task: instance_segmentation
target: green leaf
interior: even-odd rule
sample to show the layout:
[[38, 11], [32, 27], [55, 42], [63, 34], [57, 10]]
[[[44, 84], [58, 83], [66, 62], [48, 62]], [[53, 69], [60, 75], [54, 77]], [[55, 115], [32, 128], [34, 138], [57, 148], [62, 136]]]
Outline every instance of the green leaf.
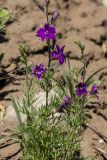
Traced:
[[68, 87], [71, 97], [73, 97], [74, 93], [74, 87], [72, 81], [68, 76], [64, 76], [64, 81], [65, 79], [66, 84]]
[[81, 50], [82, 54], [84, 52], [85, 48], [85, 44], [79, 41], [75, 41], [74, 43], [78, 45], [78, 46]]
[[13, 106], [13, 107], [15, 110], [17, 117], [20, 127], [23, 127], [23, 123], [21, 117], [21, 116], [18, 110], [18, 106], [14, 98], [12, 96], [11, 98]]
[[81, 74], [84, 68], [83, 66], [79, 69], [78, 74], [78, 75]]
[[19, 50], [21, 54], [22, 57], [25, 58], [28, 56], [28, 49], [27, 48], [24, 44], [20, 44], [19, 46]]
[[21, 61], [24, 65], [25, 64], [25, 60], [21, 55], [20, 59], [20, 63]]
[[107, 69], [107, 67], [104, 67], [96, 71], [90, 76], [89, 77], [86, 81], [85, 84], [86, 82], [87, 86], [91, 83], [90, 82], [95, 75], [101, 71], [105, 69]]
[[9, 14], [10, 14], [8, 10], [3, 8], [0, 8], [0, 19], [2, 19], [6, 17], [6, 19]]
[[4, 55], [4, 53], [0, 53], [0, 64], [2, 62]]
[[92, 78], [87, 85], [88, 86], [90, 86], [94, 84], [95, 82], [94, 78], [93, 80]]
[[8, 9], [2, 8], [0, 8], [0, 33], [2, 30], [3, 32], [6, 26], [6, 24], [12, 17], [12, 13], [9, 12]]

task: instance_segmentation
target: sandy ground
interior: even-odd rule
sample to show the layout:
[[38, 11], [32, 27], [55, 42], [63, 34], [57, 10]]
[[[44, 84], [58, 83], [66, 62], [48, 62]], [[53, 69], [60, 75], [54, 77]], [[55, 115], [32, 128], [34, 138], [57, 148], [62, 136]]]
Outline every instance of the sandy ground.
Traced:
[[[77, 46], [74, 43], [75, 39], [77, 41], [79, 40], [85, 43], [86, 47], [85, 54], [86, 58], [89, 59], [89, 65], [88, 74], [90, 74], [99, 68], [107, 66], [107, 8], [102, 4], [102, 0], [55, 0], [51, 0], [52, 2], [49, 13], [51, 17], [54, 10], [59, 10], [60, 16], [55, 23], [57, 27], [57, 40], [60, 45], [66, 45], [65, 49], [66, 55], [69, 55], [70, 60], [75, 66], [79, 66], [80, 64], [78, 60], [80, 53]], [[43, 44], [40, 39], [36, 37], [36, 30], [44, 24], [46, 20], [44, 13], [40, 11], [36, 5], [33, 0], [19, 0], [15, 1], [11, 0], [0, 0], [0, 6], [6, 7], [11, 11], [17, 12], [15, 19], [11, 24], [9, 24], [6, 30], [6, 34], [1, 38], [0, 43], [0, 51], [4, 52], [5, 56], [3, 61], [3, 65], [6, 71], [9, 72], [15, 69], [17, 69], [18, 65], [16, 65], [15, 60], [20, 54], [18, 49], [18, 45], [22, 42], [26, 44], [30, 51], [30, 56], [29, 54], [28, 60], [36, 64], [43, 62], [47, 65], [47, 51], [45, 41]], [[100, 91], [99, 89], [100, 100], [87, 108], [91, 115], [83, 136], [82, 147], [82, 154], [86, 156], [92, 156], [96, 160], [107, 160], [107, 70], [99, 73], [95, 78], [100, 84]], [[15, 76], [15, 79], [8, 80], [0, 82], [0, 98], [1, 102], [7, 106], [10, 104], [10, 95], [20, 95], [21, 89], [20, 84], [22, 84], [24, 76], [19, 73]], [[12, 158], [11, 155], [18, 151], [18, 148], [17, 144], [13, 144], [15, 145], [10, 145], [0, 150], [0, 154], [8, 159], [13, 160], [17, 160], [19, 155], [15, 154]], [[57, 68], [58, 65], [55, 63], [58, 78], [63, 72], [63, 68], [65, 68], [66, 64], [62, 67]], [[4, 128], [9, 127], [14, 125], [14, 121], [7, 127], [5, 122], [0, 129], [2, 133]], [[43, 4], [44, 0], [40, 0], [40, 3]], [[59, 37], [62, 32], [62, 38]]]

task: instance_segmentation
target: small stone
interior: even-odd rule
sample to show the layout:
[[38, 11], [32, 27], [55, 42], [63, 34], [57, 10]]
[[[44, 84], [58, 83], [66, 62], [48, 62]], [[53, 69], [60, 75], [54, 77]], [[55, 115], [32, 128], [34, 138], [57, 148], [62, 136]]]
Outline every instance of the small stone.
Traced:
[[107, 7], [107, 0], [103, 0], [103, 5]]
[[106, 44], [102, 44], [102, 48], [104, 54], [105, 53], [107, 52], [107, 45]]
[[[2, 115], [3, 118], [4, 117], [4, 121], [7, 125], [7, 123], [10, 124], [14, 124], [12, 123], [17, 124], [17, 122], [18, 122], [16, 113], [11, 103], [7, 108], [6, 110], [6, 114], [3, 115], [5, 116]], [[43, 91], [41, 91], [37, 94], [35, 94], [35, 98], [36, 100], [33, 106], [34, 106], [35, 110], [39, 111], [39, 109], [46, 105], [46, 93]], [[58, 95], [54, 90], [51, 90], [49, 94], [48, 104], [50, 104], [52, 98]], [[25, 114], [21, 113], [20, 114], [21, 118], [23, 123], [26, 122], [26, 118], [27, 118]], [[23, 105], [23, 103], [21, 99], [18, 101], [18, 102]], [[55, 117], [58, 117], [58, 115], [55, 115]], [[1, 122], [1, 118], [0, 116], [0, 120]]]
[[[4, 123], [5, 122], [9, 124], [10, 123], [11, 124], [13, 122], [17, 124], [18, 121], [17, 116], [15, 110], [11, 104], [7, 107], [6, 112], [4, 119]], [[26, 115], [25, 115], [22, 113], [20, 113], [20, 115], [23, 123], [24, 122], [26, 121]], [[20, 101], [20, 103], [21, 103], [21, 102]]]
[[104, 140], [103, 139], [99, 139], [99, 143], [102, 144], [104, 144]]

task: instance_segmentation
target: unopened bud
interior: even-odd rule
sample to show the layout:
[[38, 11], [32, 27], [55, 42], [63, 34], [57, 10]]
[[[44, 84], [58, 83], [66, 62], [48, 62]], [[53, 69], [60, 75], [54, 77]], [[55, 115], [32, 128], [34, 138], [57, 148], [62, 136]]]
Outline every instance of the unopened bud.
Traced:
[[82, 55], [85, 49], [85, 44], [79, 41], [75, 41], [75, 42], [79, 47], [81, 49]]
[[57, 10], [55, 13], [54, 11], [53, 17], [52, 15], [51, 21], [55, 21], [59, 15], [59, 12]]

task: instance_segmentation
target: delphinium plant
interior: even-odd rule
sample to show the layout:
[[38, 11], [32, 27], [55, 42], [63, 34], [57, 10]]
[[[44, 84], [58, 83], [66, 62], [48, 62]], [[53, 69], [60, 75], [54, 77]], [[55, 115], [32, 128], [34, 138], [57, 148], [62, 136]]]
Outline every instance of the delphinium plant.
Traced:
[[[22, 159], [27, 160], [70, 160], [85, 159], [80, 156], [80, 147], [81, 135], [83, 130], [83, 126], [86, 122], [87, 119], [85, 111], [85, 106], [89, 103], [92, 98], [99, 100], [98, 91], [98, 86], [94, 83], [93, 78], [95, 74], [96, 74], [104, 68], [101, 69], [92, 74], [91, 76], [86, 79], [86, 72], [88, 65], [84, 55], [85, 46], [80, 42], [75, 42], [79, 47], [81, 51], [81, 56], [80, 60], [83, 65], [81, 69], [73, 68], [70, 65], [70, 61], [66, 57], [64, 51], [65, 46], [61, 46], [57, 43], [56, 36], [56, 29], [53, 25], [53, 23], [57, 18], [60, 14], [57, 12], [53, 13], [52, 18], [49, 17], [49, 10], [50, 0], [45, 0], [46, 2], [45, 8], [39, 5], [39, 7], [46, 15], [46, 22], [43, 27], [39, 28], [36, 32], [36, 36], [41, 38], [41, 41], [46, 41], [48, 49], [48, 56], [47, 65], [43, 64], [36, 65], [32, 66], [27, 60], [27, 50], [21, 44], [20, 49], [21, 53], [20, 60], [24, 66], [23, 70], [26, 75], [26, 86], [24, 92], [24, 96], [21, 102], [16, 102], [12, 97], [13, 106], [16, 112], [19, 124], [17, 131], [13, 135], [18, 138], [15, 140], [18, 141], [22, 148]], [[51, 66], [52, 61], [57, 60], [60, 66], [64, 64], [64, 63], [68, 63], [68, 73], [62, 76], [62, 81], [59, 81], [54, 78], [55, 70]], [[39, 86], [46, 96], [46, 100], [45, 104], [38, 107], [35, 97], [37, 85]], [[50, 92], [54, 89], [54, 95], [50, 97]], [[23, 113], [25, 118], [23, 122], [22, 115]]]

